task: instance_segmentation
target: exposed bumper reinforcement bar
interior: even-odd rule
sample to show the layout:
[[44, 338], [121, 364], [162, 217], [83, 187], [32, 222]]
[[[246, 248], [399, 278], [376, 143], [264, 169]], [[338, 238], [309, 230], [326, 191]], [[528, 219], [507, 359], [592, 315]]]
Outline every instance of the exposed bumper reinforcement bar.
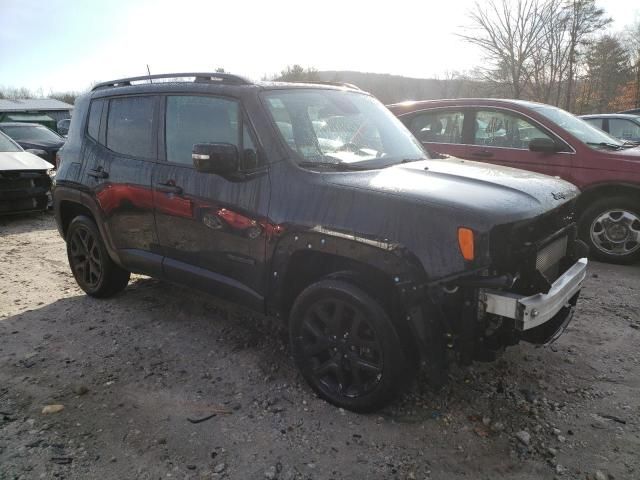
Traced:
[[507, 292], [493, 291], [488, 290], [484, 292], [484, 300], [486, 304], [486, 312], [514, 319], [516, 327], [519, 331], [526, 331], [537, 327], [552, 319], [560, 310], [570, 305], [570, 301], [580, 290], [586, 276], [587, 258], [581, 258], [553, 283], [548, 293], [544, 294], [540, 293], [527, 297]]

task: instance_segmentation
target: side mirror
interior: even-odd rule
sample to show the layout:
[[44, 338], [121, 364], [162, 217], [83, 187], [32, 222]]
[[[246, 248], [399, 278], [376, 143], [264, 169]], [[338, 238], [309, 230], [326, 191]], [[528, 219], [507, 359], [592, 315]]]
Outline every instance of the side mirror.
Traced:
[[558, 152], [563, 150], [563, 147], [555, 142], [551, 139], [547, 138], [535, 138], [529, 141], [529, 150], [533, 152], [553, 153]]
[[239, 165], [239, 157], [237, 147], [234, 145], [226, 143], [207, 143], [205, 144], [196, 144], [193, 146], [192, 155], [193, 164], [197, 171], [205, 173], [213, 173], [222, 175], [237, 172]]

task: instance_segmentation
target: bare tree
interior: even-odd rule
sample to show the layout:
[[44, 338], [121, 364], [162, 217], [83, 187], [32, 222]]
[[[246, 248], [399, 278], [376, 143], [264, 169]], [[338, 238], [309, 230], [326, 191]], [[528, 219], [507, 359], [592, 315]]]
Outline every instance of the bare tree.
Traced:
[[76, 98], [82, 93], [74, 91], [55, 92], [51, 91], [47, 97], [48, 98], [56, 99], [69, 104], [74, 105]]
[[588, 42], [586, 41], [590, 35], [606, 26], [611, 22], [611, 18], [605, 17], [605, 11], [601, 8], [597, 7], [595, 0], [566, 0], [565, 8], [569, 18], [569, 47], [568, 70], [566, 81], [565, 109], [572, 110], [573, 104], [573, 90], [576, 74], [576, 67], [583, 48]]
[[568, 64], [570, 44], [568, 40], [568, 26], [569, 20], [566, 9], [563, 8], [563, 0], [549, 0], [546, 4], [547, 15], [543, 27], [543, 38], [539, 48], [533, 52], [530, 64], [527, 69], [529, 83], [531, 84], [532, 96], [534, 100], [559, 105], [562, 88], [562, 82], [566, 75]]
[[481, 48], [492, 65], [493, 69], [493, 75], [509, 84], [513, 98], [521, 98], [527, 79], [526, 66], [543, 41], [544, 35], [544, 28], [548, 15], [545, 0], [488, 0], [484, 2], [477, 1], [469, 15], [475, 34], [460, 36], [465, 40]]

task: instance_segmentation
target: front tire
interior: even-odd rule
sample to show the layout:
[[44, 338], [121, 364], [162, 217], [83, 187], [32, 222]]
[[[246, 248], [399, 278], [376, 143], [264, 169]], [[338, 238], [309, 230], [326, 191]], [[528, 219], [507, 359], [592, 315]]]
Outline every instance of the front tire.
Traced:
[[318, 395], [334, 405], [358, 412], [368, 412], [384, 406], [402, 390], [406, 383], [408, 368], [407, 356], [393, 323], [381, 305], [361, 289], [347, 281], [329, 278], [320, 281], [306, 288], [296, 299], [291, 311], [289, 329], [291, 346], [294, 359], [304, 378]]
[[620, 264], [630, 264], [640, 259], [640, 205], [631, 199], [623, 197], [612, 197], [593, 202], [580, 217], [579, 228], [580, 238], [589, 245], [591, 257], [604, 262]]
[[68, 260], [73, 274], [78, 284], [88, 295], [99, 298], [104, 298], [114, 295], [124, 289], [127, 285], [131, 274], [120, 267], [110, 258], [95, 222], [87, 216], [78, 216], [73, 219], [69, 225], [66, 237]]

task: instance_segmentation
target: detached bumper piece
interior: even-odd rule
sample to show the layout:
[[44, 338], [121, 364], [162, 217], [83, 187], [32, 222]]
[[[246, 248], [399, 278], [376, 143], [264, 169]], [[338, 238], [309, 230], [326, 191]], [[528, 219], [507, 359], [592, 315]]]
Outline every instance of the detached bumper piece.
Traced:
[[0, 214], [7, 214], [38, 210], [45, 210], [49, 201], [48, 197], [51, 185], [51, 180], [46, 172], [34, 171], [0, 171]]
[[586, 258], [581, 258], [564, 273], [554, 281], [548, 293], [540, 293], [529, 296], [525, 296], [507, 292], [486, 290], [481, 297], [485, 303], [485, 311], [492, 314], [514, 319], [516, 328], [520, 333], [523, 340], [535, 343], [549, 343], [555, 340], [562, 332], [571, 319], [576, 301], [580, 290], [585, 279], [588, 262]]

